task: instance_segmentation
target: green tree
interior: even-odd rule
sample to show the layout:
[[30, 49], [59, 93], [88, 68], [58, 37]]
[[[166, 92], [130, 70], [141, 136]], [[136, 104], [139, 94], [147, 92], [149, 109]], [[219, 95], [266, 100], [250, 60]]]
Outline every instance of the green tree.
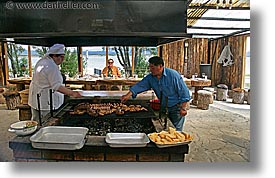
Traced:
[[35, 46], [33, 47], [40, 58], [41, 58], [45, 55], [49, 48], [47, 47], [42, 47], [40, 48]]
[[[75, 48], [73, 52], [72, 53], [69, 49], [65, 48], [65, 57], [63, 63], [61, 65], [61, 73], [63, 74], [67, 74], [71, 77], [75, 76], [78, 72], [78, 67], [77, 54]], [[45, 47], [40, 48], [36, 47], [34, 47], [35, 50], [38, 54], [40, 58], [44, 56], [47, 52], [49, 48]], [[84, 65], [86, 68], [86, 63], [84, 59]]]
[[20, 53], [21, 55], [24, 51], [24, 48], [20, 45], [18, 45], [14, 43], [8, 43], [8, 52], [7, 50], [8, 59], [10, 60], [11, 64], [11, 69], [8, 70], [12, 71], [13, 77], [15, 77], [15, 75], [22, 76], [23, 71], [21, 70], [26, 70], [26, 68], [21, 68], [24, 63], [25, 67], [27, 66], [27, 59], [26, 59], [22, 61], [19, 59]]
[[78, 68], [77, 53], [75, 49], [74, 50], [73, 52], [72, 52], [66, 48], [65, 49], [65, 57], [63, 63], [61, 65], [61, 73], [66, 74], [67, 74], [71, 77], [76, 76], [74, 75], [78, 74]]
[[[138, 74], [139, 77], [144, 77], [148, 72], [148, 62], [146, 58], [146, 52], [149, 52], [151, 56], [152, 55], [157, 55], [157, 48], [155, 47], [135, 47], [134, 62], [135, 69], [135, 73]], [[123, 67], [128, 76], [132, 76], [133, 75], [132, 66], [130, 62], [131, 61], [129, 55], [129, 48], [131, 47], [123, 46], [117, 46], [119, 47], [114, 47], [117, 57], [120, 63]]]
[[29, 74], [29, 68], [27, 67], [28, 65], [28, 61], [26, 57], [24, 57], [19, 60], [19, 64], [20, 68], [18, 70], [18, 76], [24, 76]]

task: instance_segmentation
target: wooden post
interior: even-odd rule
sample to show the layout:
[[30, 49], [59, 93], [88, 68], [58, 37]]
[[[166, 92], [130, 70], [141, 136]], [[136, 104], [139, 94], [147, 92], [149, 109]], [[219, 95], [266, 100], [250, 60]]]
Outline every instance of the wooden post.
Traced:
[[132, 73], [133, 75], [135, 71], [134, 60], [134, 56], [135, 58], [134, 53], [134, 47], [132, 47]]
[[29, 76], [32, 77], [32, 68], [31, 55], [31, 49], [29, 44], [28, 47], [28, 57], [29, 71]]
[[5, 77], [6, 75], [5, 80], [5, 84], [8, 84], [8, 81], [7, 81], [9, 78], [9, 74], [8, 61], [8, 57], [7, 53], [8, 55], [8, 50], [7, 43], [4, 43], [4, 65], [5, 71], [2, 72], [5, 73]]
[[82, 47], [76, 47], [78, 48], [77, 52], [78, 50], [78, 71], [81, 75], [82, 77], [83, 75], [83, 68], [82, 53]]
[[2, 50], [3, 44], [4, 43], [0, 42], [0, 78], [1, 82], [0, 80], [2, 86], [4, 86], [4, 79], [5, 81], [4, 77], [4, 73], [2, 64], [3, 64], [2, 60], [4, 60], [3, 57], [4, 55]]
[[106, 48], [106, 55], [105, 66], [108, 66], [108, 58], [109, 60], [108, 51], [108, 46], [104, 47]]

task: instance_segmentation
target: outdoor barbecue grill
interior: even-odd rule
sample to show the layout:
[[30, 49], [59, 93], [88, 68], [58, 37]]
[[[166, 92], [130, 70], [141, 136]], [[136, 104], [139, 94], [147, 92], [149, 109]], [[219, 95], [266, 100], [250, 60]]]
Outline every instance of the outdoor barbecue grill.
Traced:
[[[72, 99], [63, 104], [58, 110], [56, 110], [53, 116], [58, 121], [54, 124], [57, 126], [67, 126], [84, 127], [89, 128], [88, 135], [101, 136], [106, 136], [107, 133], [113, 133], [117, 132], [122, 133], [144, 133], [148, 134], [156, 131], [156, 130], [152, 122], [152, 119], [156, 118], [156, 115], [152, 109], [149, 105], [149, 103], [145, 103], [139, 104], [143, 107], [147, 109], [147, 111], [143, 111], [133, 112], [127, 111], [122, 115], [118, 115], [114, 113], [101, 116], [92, 116], [87, 113], [81, 114], [70, 114], [78, 104], [83, 103], [88, 103], [92, 104], [97, 103], [119, 103], [119, 100], [115, 100], [101, 99], [96, 101], [87, 99]], [[129, 105], [134, 105], [141, 102], [137, 100], [133, 101], [128, 101], [124, 104]]]

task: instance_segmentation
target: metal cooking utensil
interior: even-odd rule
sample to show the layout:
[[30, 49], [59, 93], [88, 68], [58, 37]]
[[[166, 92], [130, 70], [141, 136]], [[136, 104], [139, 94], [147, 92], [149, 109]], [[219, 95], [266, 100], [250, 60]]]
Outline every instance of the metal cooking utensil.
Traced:
[[51, 88], [49, 91], [50, 101], [49, 106], [50, 104], [50, 114], [52, 118], [53, 116], [53, 97], [52, 99], [53, 95], [52, 97], [53, 92]]
[[165, 130], [167, 128], [167, 124], [168, 110], [168, 98], [166, 95], [165, 99], [166, 101], [165, 114], [164, 127]]
[[42, 126], [41, 112], [40, 102], [40, 98], [41, 94], [39, 94], [41, 93], [37, 94], [37, 100], [39, 115], [39, 125]]

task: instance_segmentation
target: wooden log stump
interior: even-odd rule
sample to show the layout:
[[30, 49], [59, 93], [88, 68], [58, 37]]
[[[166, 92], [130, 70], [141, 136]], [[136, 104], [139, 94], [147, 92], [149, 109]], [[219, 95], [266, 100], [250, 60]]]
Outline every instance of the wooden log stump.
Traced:
[[5, 104], [6, 102], [5, 97], [3, 95], [4, 92], [5, 94], [6, 88], [0, 88], [0, 104]]
[[203, 90], [208, 91], [212, 93], [212, 96], [210, 100], [210, 104], [213, 104], [214, 97], [215, 89], [211, 87], [204, 87]]
[[204, 90], [199, 90], [198, 93], [198, 99], [197, 108], [205, 110], [208, 110], [209, 109], [209, 105], [211, 101], [212, 95], [212, 93], [208, 91]]
[[244, 102], [245, 93], [244, 89], [236, 88], [234, 90], [233, 88], [232, 98], [232, 102], [236, 104], [243, 104]]
[[20, 96], [20, 100], [21, 102], [20, 103], [24, 105], [27, 105], [28, 103], [29, 89], [25, 89], [27, 90], [23, 90], [18, 92]]
[[115, 90], [122, 91], [122, 85], [112, 85], [110, 88], [111, 91], [117, 91]]
[[17, 105], [20, 104], [20, 97], [18, 92], [16, 91], [8, 91], [4, 93], [3, 94], [4, 98], [5, 97], [7, 109], [9, 110], [13, 110], [17, 109]]
[[250, 104], [250, 88], [248, 91], [247, 100], [247, 104], [251, 105]]
[[28, 105], [23, 104], [19, 104], [17, 107], [19, 110], [19, 120], [22, 121], [27, 120], [31, 120], [32, 115], [31, 112], [31, 107]]
[[216, 100], [221, 101], [226, 101], [228, 96], [228, 87], [224, 84], [219, 84], [217, 87]]

